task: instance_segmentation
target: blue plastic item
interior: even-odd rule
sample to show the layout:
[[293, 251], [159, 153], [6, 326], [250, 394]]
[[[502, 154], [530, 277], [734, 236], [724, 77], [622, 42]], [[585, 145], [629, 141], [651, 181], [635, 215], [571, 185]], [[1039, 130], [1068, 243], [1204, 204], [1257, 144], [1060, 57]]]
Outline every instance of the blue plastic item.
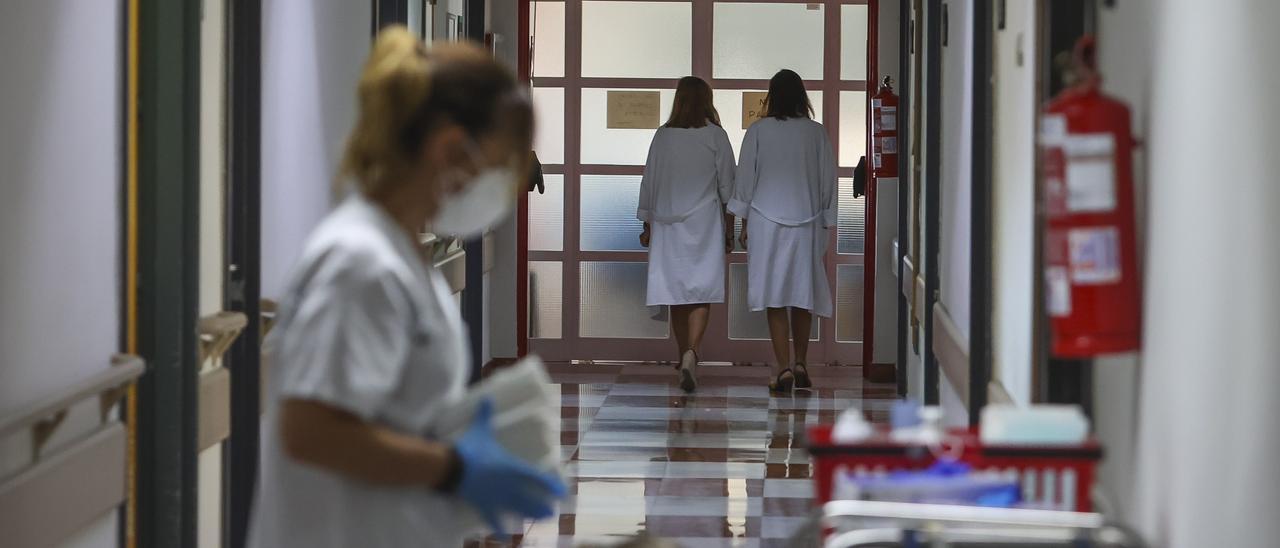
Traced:
[[893, 429], [908, 428], [917, 426], [922, 423], [919, 412], [920, 406], [916, 400], [909, 399], [895, 401], [892, 405], [890, 412], [890, 423]]
[[1013, 507], [1020, 502], [1021, 490], [1017, 480], [991, 473], [976, 473], [965, 463], [941, 460], [926, 469], [915, 471], [899, 471], [881, 477], [859, 476], [853, 479], [863, 499], [891, 502], [946, 504], [956, 504], [993, 507]]
[[512, 455], [496, 441], [492, 424], [494, 406], [492, 399], [485, 399], [479, 405], [471, 427], [454, 446], [462, 464], [462, 477], [458, 487], [458, 495], [478, 511], [496, 535], [505, 535], [499, 519], [502, 515], [517, 515], [522, 518], [544, 519], [554, 515], [553, 502], [567, 495], [567, 488], [556, 476], [539, 471]]

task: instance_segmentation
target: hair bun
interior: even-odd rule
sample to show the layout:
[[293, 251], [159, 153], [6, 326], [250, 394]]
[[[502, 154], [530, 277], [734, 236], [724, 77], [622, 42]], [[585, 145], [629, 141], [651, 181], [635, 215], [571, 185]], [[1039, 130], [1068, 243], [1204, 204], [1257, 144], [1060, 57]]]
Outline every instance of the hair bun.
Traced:
[[431, 91], [430, 61], [425, 44], [404, 26], [392, 26], [384, 29], [378, 34], [361, 75], [358, 87], [358, 121], [347, 148], [347, 156], [344, 161], [346, 174], [359, 180], [370, 181], [381, 179], [380, 167], [388, 166], [394, 159], [388, 156], [396, 153], [396, 139], [409, 121], [405, 113], [415, 112], [429, 99]]

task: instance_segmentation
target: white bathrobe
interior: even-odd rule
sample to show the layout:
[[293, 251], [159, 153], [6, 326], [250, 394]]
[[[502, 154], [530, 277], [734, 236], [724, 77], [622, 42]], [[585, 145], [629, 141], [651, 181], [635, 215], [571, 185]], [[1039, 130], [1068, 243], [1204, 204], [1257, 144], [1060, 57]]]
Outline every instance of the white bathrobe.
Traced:
[[659, 128], [652, 141], [641, 185], [637, 217], [651, 224], [646, 304], [650, 306], [724, 302], [725, 241], [722, 209], [731, 196], [735, 171], [732, 147], [725, 131], [719, 126], [709, 124], [701, 128]]
[[809, 310], [822, 317], [831, 317], [833, 308], [831, 292], [824, 263], [829, 231], [837, 222], [836, 167], [831, 145], [824, 127], [813, 120], [765, 118], [752, 125], [743, 141], [733, 197], [728, 204], [729, 211], [748, 221], [748, 303], [752, 311], [778, 307], [795, 307]]

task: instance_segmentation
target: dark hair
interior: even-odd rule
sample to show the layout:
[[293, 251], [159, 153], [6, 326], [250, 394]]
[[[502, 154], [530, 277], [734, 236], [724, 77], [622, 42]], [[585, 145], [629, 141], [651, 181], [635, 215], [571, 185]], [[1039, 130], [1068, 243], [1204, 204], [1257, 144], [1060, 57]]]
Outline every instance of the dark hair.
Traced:
[[712, 91], [711, 87], [702, 79], [694, 76], [687, 76], [680, 79], [676, 91], [670, 116], [664, 127], [673, 128], [698, 128], [705, 127], [709, 121], [719, 127], [720, 121], [718, 112], [714, 106]]
[[475, 137], [493, 134], [508, 135], [516, 149], [527, 149], [532, 145], [533, 115], [529, 99], [510, 72], [480, 48], [464, 44], [439, 45], [430, 52], [418, 38], [401, 25], [380, 31], [364, 68], [358, 88], [359, 117], [349, 137], [340, 175], [353, 178], [362, 191], [370, 192], [401, 176], [411, 166], [427, 136], [443, 124], [454, 123]]
[[765, 108], [766, 116], [783, 120], [790, 118], [813, 118], [814, 111], [804, 86], [802, 78], [795, 72], [784, 68], [774, 75], [770, 81], [769, 88], [765, 101]]

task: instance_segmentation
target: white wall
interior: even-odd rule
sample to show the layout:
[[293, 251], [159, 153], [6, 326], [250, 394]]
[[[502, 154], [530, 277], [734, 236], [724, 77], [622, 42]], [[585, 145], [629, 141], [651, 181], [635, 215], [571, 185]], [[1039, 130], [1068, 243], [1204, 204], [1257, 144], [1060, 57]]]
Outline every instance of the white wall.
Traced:
[[[0, 235], [0, 323], [0, 416], [109, 367], [109, 356], [120, 349], [121, 190], [121, 42], [119, 8], [115, 2], [84, 2], [69, 0], [11, 0], [0, 4], [0, 124]], [[115, 515], [107, 515], [70, 542], [68, 546], [101, 547], [116, 545]], [[12, 471], [29, 457], [29, 439], [22, 435], [0, 441], [0, 476]], [[80, 436], [97, 426], [96, 411], [78, 407], [59, 430], [59, 438]]]
[[[1099, 469], [1099, 492], [1120, 517], [1129, 517], [1127, 511], [1133, 503], [1134, 454], [1136, 449], [1140, 363], [1135, 353], [1096, 359], [1094, 367], [1094, 425], [1096, 434], [1107, 449], [1107, 458]], [[1150, 2], [1120, 2], [1113, 8], [1099, 10], [1098, 28], [1098, 60], [1105, 92], [1125, 102], [1131, 107], [1133, 130], [1140, 137], [1147, 134], [1146, 125], [1149, 118], [1151, 64], [1153, 60], [1152, 19], [1153, 9]], [[1134, 154], [1134, 171], [1138, 209], [1142, 210], [1145, 203], [1145, 153], [1140, 147]], [[1139, 214], [1139, 247], [1143, 244], [1142, 232], [1143, 216]]]
[[110, 355], [119, 349], [120, 282], [121, 104], [119, 9], [114, 3], [22, 0], [0, 3], [0, 74], [5, 74], [0, 99], [0, 183], [4, 196], [0, 204], [0, 261], [0, 402], [0, 410], [17, 407], [108, 367]]
[[[919, 185], [921, 190], [918, 206], [922, 211], [916, 211], [912, 205], [908, 205], [908, 233], [899, 235], [905, 246], [913, 239], [912, 226], [919, 222], [918, 242], [919, 250], [908, 254], [909, 259], [914, 256], [916, 275], [923, 279], [926, 266], [926, 255], [923, 251], [925, 235], [923, 219], [917, 219], [917, 213], [922, 213], [925, 200], [924, 185], [927, 124], [924, 115], [923, 93], [926, 88], [925, 69], [928, 57], [924, 37], [927, 31], [927, 15], [921, 10], [921, 19], [916, 21], [915, 31], [920, 38], [920, 47], [916, 49], [915, 55], [919, 60], [903, 70], [910, 70], [913, 84], [910, 89], [903, 89], [902, 94], [913, 93], [917, 86], [913, 82], [919, 82], [920, 96], [913, 96], [914, 105], [904, 123], [909, 123], [916, 134], [911, 141], [919, 144], [919, 148], [911, 151], [913, 164], [918, 161], [920, 169], [913, 177], [912, 185]], [[910, 291], [907, 295], [909, 302], [907, 317], [899, 320], [907, 323], [907, 357], [908, 397], [924, 402], [924, 366], [923, 362], [925, 310], [919, 309], [914, 312], [920, 324], [914, 329], [916, 342], [913, 346], [911, 323]], [[920, 125], [916, 126], [912, 116], [917, 109], [921, 115]], [[914, 145], [905, 143], [900, 145], [904, 151]], [[909, 188], [909, 196], [915, 191]]]
[[994, 61], [993, 210], [993, 314], [992, 319], [993, 363], [992, 380], [1000, 382], [1016, 403], [1027, 406], [1031, 400], [1035, 246], [1035, 130], [1039, 107], [1036, 102], [1036, 87], [1039, 68], [1036, 53], [1037, 4], [1033, 2], [1009, 2], [1007, 6], [1005, 30], [995, 30], [993, 46]]
[[[514, 212], [507, 221], [494, 229], [494, 267], [488, 277], [488, 286], [486, 290], [486, 316], [488, 320], [488, 340], [485, 347], [489, 355], [483, 357], [486, 363], [491, 357], [508, 358], [517, 356], [517, 319], [525, 305], [517, 300], [517, 266], [522, 257], [517, 256], [517, 224]], [[506, 0], [490, 0], [486, 13], [489, 19], [489, 29], [498, 35], [497, 58], [510, 66], [513, 71], [517, 70], [518, 54], [518, 15], [516, 3]], [[535, 193], [530, 199], [538, 199]]]
[[[954, 321], [966, 343], [969, 336], [970, 289], [972, 112], [972, 26], [973, 13], [971, 0], [949, 0], [949, 42], [942, 52], [942, 118], [940, 202], [941, 215], [939, 261], [940, 301]], [[967, 421], [967, 410], [962, 406], [943, 406], [949, 420]], [[968, 387], [951, 387], [962, 394]], [[940, 381], [948, 382], [944, 373]]]
[[[895, 257], [892, 246], [894, 238], [898, 237], [897, 178], [881, 180], [877, 188], [876, 269], [873, 359], [873, 363], [895, 363], [897, 356], [897, 297], [900, 292], [900, 283], [893, 273]], [[877, 52], [878, 74], [881, 82], [886, 75], [892, 78], [895, 93], [902, 97], [900, 60], [899, 55], [899, 2], [886, 0], [879, 3]]]
[[[1175, 548], [1214, 546], [1274, 546], [1280, 535], [1280, 476], [1274, 470], [1280, 455], [1280, 398], [1275, 397], [1280, 375], [1275, 356], [1280, 355], [1280, 248], [1274, 237], [1280, 230], [1280, 187], [1274, 183], [1280, 166], [1275, 144], [1280, 141], [1280, 74], [1275, 69], [1274, 52], [1280, 51], [1280, 36], [1272, 23], [1280, 18], [1280, 3], [1263, 0], [1211, 2], [1168, 0], [1155, 13], [1148, 148], [1150, 173], [1148, 239], [1141, 407], [1134, 516], [1151, 545]], [[1195, 67], [1226, 78], [1190, 78], [1187, 69]]]
[[262, 223], [262, 297], [279, 298], [307, 235], [333, 204], [332, 185], [345, 140], [356, 116], [355, 90], [361, 67], [370, 47], [371, 3], [354, 1], [266, 0], [263, 5]]
[[[200, 289], [199, 312], [202, 317], [223, 310], [225, 228], [226, 150], [226, 61], [225, 57], [226, 35], [225, 0], [204, 0], [201, 25], [200, 166]], [[197, 540], [199, 548], [216, 548], [221, 546], [223, 485], [222, 478], [222, 444], [204, 450], [198, 457], [198, 513]]]

